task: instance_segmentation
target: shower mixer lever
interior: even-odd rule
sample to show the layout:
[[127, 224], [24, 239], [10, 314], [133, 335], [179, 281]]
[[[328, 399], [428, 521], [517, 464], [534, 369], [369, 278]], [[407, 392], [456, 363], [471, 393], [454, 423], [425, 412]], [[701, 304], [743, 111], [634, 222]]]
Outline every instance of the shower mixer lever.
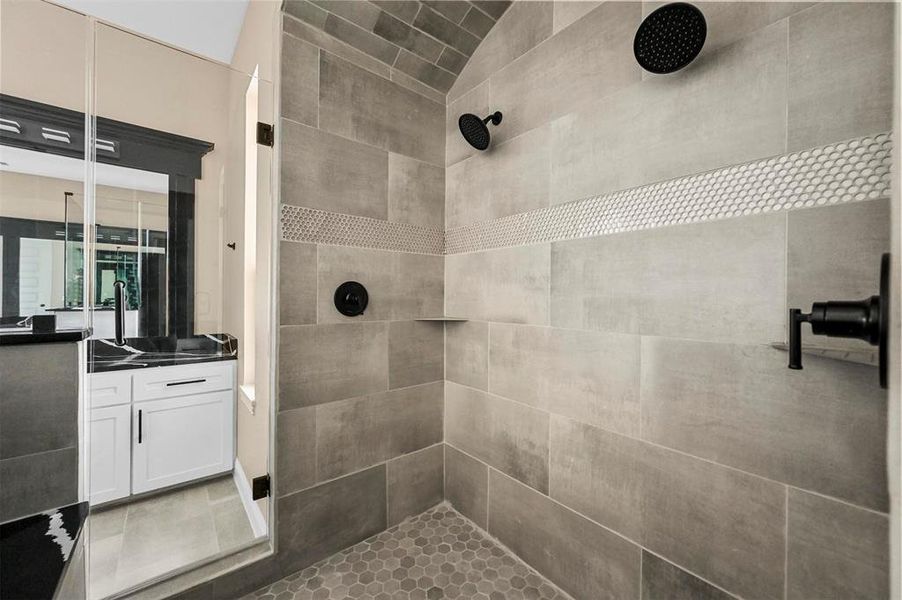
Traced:
[[814, 335], [862, 340], [879, 347], [880, 365], [880, 381], [882, 386], [886, 387], [886, 367], [889, 276], [889, 255], [884, 253], [881, 264], [881, 275], [880, 294], [862, 300], [814, 302], [809, 313], [804, 313], [798, 308], [789, 309], [789, 369], [802, 370], [801, 325], [809, 322]]

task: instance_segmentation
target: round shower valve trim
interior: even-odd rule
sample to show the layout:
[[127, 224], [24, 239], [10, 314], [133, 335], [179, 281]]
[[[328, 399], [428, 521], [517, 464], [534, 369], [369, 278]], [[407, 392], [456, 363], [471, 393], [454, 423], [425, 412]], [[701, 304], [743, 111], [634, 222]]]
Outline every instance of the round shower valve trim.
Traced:
[[334, 303], [337, 310], [343, 315], [352, 317], [362, 315], [368, 304], [368, 293], [365, 287], [361, 283], [354, 281], [347, 281], [338, 286], [334, 295]]

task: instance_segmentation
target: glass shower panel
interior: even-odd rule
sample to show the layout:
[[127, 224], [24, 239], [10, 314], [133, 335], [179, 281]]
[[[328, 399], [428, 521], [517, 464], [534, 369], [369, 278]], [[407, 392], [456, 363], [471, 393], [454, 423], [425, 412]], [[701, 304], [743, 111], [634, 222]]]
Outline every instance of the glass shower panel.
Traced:
[[85, 233], [85, 175], [86, 48], [91, 26], [84, 16], [49, 3], [14, 0], [4, 2], [0, 30], [0, 132], [0, 306], [0, 330], [7, 332], [29, 332], [34, 315], [45, 317], [42, 327], [59, 330], [82, 329], [90, 324], [85, 317], [82, 256]]
[[[270, 461], [269, 272], [272, 239], [271, 147], [256, 144], [257, 120], [273, 121], [273, 95], [271, 82], [98, 22], [94, 31], [94, 126], [96, 133], [93, 230], [87, 267], [93, 286], [88, 294], [95, 311], [95, 336], [87, 345], [90, 485], [88, 495], [94, 517], [123, 522], [119, 547], [100, 536], [89, 539], [89, 583], [92, 598], [102, 598], [153, 583], [182, 571], [252, 547], [267, 551], [270, 508], [266, 499], [251, 499], [251, 480], [268, 475]], [[110, 406], [101, 394], [117, 384], [122, 391]], [[255, 382], [255, 373], [264, 373], [265, 382]], [[123, 337], [115, 338], [121, 324]]]

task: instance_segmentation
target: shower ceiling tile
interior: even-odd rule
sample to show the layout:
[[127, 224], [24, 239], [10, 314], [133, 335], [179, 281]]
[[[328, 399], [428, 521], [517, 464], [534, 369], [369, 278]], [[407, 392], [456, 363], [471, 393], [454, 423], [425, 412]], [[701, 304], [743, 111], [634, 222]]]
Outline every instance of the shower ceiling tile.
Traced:
[[486, 80], [491, 75], [552, 35], [552, 3], [543, 1], [518, 2], [511, 7], [510, 14], [497, 23], [498, 31], [493, 35], [488, 35], [473, 54], [461, 76], [449, 92], [448, 101], [455, 100]]
[[[467, 60], [498, 19], [507, 9], [509, 2], [487, 3], [479, 10], [470, 2], [463, 0], [422, 1], [408, 0], [403, 1], [383, 0], [364, 1], [332, 0], [288, 0], [283, 10], [290, 18], [284, 20], [284, 31], [296, 30], [298, 23], [293, 19], [299, 19], [328, 34], [333, 43], [324, 42], [320, 45], [359, 64], [364, 62], [347, 56], [358, 51], [387, 65], [396, 66], [441, 96], [444, 105], [444, 94], [451, 87]], [[407, 56], [401, 66], [395, 64], [398, 50], [404, 48], [425, 62], [420, 65]], [[312, 32], [305, 32], [303, 37], [310, 38]]]
[[389, 78], [391, 70], [390, 66], [347, 44], [331, 36], [320, 29], [292, 18], [284, 18], [283, 23], [283, 31], [288, 34], [315, 45], [328, 52], [382, 77]]
[[711, 343], [651, 337], [642, 337], [642, 435], [645, 439], [774, 480], [842, 499], [884, 512], [888, 507], [886, 487], [886, 395], [879, 387], [875, 367], [810, 356], [801, 372], [786, 369], [786, 353], [766, 346]]

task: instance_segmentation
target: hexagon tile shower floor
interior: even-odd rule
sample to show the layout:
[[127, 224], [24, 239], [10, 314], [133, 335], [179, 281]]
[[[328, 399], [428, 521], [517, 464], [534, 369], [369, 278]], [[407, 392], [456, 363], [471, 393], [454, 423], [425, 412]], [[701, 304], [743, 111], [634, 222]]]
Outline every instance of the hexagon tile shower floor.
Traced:
[[513, 600], [571, 600], [569, 596], [525, 564], [446, 504], [442, 504], [335, 555], [246, 596], [243, 600], [343, 600], [350, 598], [369, 600], [436, 600], [440, 599]]

